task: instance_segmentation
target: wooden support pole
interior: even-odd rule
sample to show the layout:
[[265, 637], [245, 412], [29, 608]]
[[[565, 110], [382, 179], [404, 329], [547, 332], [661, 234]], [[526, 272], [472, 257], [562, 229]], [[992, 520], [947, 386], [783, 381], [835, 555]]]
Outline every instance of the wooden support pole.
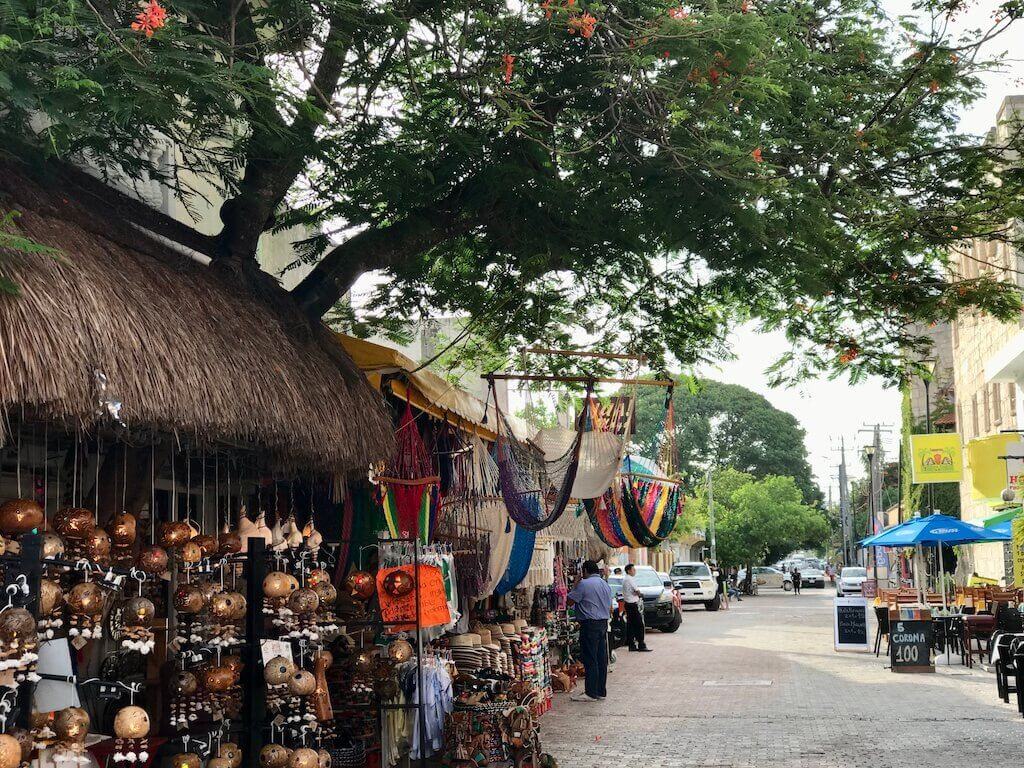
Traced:
[[580, 357], [615, 360], [633, 360], [645, 363], [649, 360], [645, 355], [637, 355], [622, 353], [605, 353], [575, 350], [563, 350], [539, 347], [524, 347], [521, 351], [527, 353], [576, 357]]

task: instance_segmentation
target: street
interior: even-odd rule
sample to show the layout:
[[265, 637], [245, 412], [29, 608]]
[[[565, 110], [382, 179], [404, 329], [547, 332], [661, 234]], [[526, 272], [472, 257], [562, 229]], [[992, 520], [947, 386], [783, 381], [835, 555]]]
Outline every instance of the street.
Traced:
[[542, 721], [544, 748], [558, 759], [561, 768], [615, 768], [619, 766], [733, 768], [774, 766], [778, 768], [878, 768], [920, 766], [939, 768], [970, 765], [1001, 766], [1019, 765], [1024, 733], [1024, 719], [996, 697], [994, 676], [981, 670], [941, 666], [935, 674], [893, 674], [882, 655], [834, 652], [831, 626], [833, 590], [807, 590], [799, 596], [774, 590], [732, 605], [730, 612], [686, 611], [681, 628], [674, 636], [651, 632], [647, 640], [655, 653], [631, 654], [621, 648], [608, 684], [609, 698], [599, 703], [573, 703], [562, 695]]

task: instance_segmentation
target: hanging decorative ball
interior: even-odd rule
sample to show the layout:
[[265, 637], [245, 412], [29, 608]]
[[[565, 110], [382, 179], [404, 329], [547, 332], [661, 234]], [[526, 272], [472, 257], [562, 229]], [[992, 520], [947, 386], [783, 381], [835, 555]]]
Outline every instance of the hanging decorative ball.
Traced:
[[318, 754], [319, 768], [331, 768], [333, 763], [330, 753], [324, 749], [319, 749]]
[[176, 551], [181, 562], [188, 564], [198, 563], [203, 558], [203, 552], [201, 547], [191, 540], [180, 545]]
[[195, 544], [200, 547], [203, 556], [208, 557], [217, 553], [218, 548], [218, 544], [217, 540], [213, 535], [201, 534], [194, 537], [191, 541]]
[[295, 674], [296, 669], [292, 661], [282, 656], [278, 656], [269, 660], [264, 669], [264, 679], [270, 685], [279, 685], [287, 683], [290, 677]]
[[283, 768], [287, 765], [289, 758], [289, 751], [283, 746], [279, 744], [268, 744], [262, 747], [259, 757], [261, 768]]
[[161, 524], [159, 537], [161, 545], [166, 548], [173, 548], [181, 545], [190, 540], [192, 536], [192, 530], [188, 523], [184, 521], [172, 521]]
[[74, 586], [66, 597], [66, 601], [73, 614], [80, 616], [97, 616], [103, 613], [104, 596], [102, 590], [95, 582], [83, 582]]
[[65, 552], [65, 545], [61, 536], [53, 532], [48, 531], [42, 534], [42, 555], [44, 559], [53, 559], [61, 557]]
[[310, 572], [307, 578], [307, 582], [309, 585], [314, 587], [323, 583], [330, 583], [331, 577], [328, 571], [319, 568], [311, 571]]
[[231, 668], [224, 666], [214, 666], [207, 669], [202, 672], [202, 685], [205, 690], [212, 693], [217, 693], [227, 691], [235, 682], [235, 675]]
[[202, 589], [195, 585], [191, 584], [186, 584], [178, 587], [174, 594], [174, 606], [179, 612], [187, 614], [194, 614], [199, 612], [205, 607], [206, 601], [205, 596]]
[[161, 574], [167, 570], [169, 558], [167, 553], [162, 547], [153, 545], [143, 548], [140, 552], [138, 558], [138, 566], [144, 573], [156, 575]]
[[121, 548], [129, 547], [134, 544], [137, 536], [137, 521], [135, 517], [127, 512], [122, 512], [114, 516], [108, 527], [111, 540], [114, 546]]
[[15, 647], [22, 645], [31, 640], [35, 640], [36, 634], [36, 624], [35, 617], [27, 610], [23, 608], [11, 608], [0, 613], [0, 644], [10, 647]]
[[198, 681], [196, 677], [192, 672], [185, 670], [181, 670], [172, 677], [170, 685], [173, 694], [180, 696], [191, 696], [198, 690]]
[[225, 758], [219, 757], [212, 757], [207, 760], [206, 768], [232, 768], [231, 762]]
[[316, 750], [303, 747], [294, 750], [290, 756], [288, 764], [289, 768], [318, 768], [319, 764], [319, 756]]
[[290, 592], [287, 574], [279, 571], [275, 571], [268, 574], [263, 581], [263, 589], [265, 597], [272, 598], [279, 598], [287, 596]]
[[338, 593], [334, 585], [328, 581], [317, 583], [313, 588], [319, 599], [321, 605], [328, 606], [333, 605], [337, 599]]
[[122, 616], [125, 626], [147, 628], [152, 625], [156, 612], [155, 604], [150, 600], [142, 596], [138, 596], [128, 600], [125, 604]]
[[389, 659], [397, 664], [405, 663], [413, 657], [414, 653], [414, 649], [412, 645], [409, 641], [402, 639], [397, 639], [389, 645], [387, 651]]
[[231, 598], [233, 606], [233, 610], [229, 618], [236, 621], [241, 619], [246, 615], [247, 609], [247, 601], [244, 595], [238, 592], [231, 592], [227, 595]]
[[286, 581], [287, 585], [288, 593], [296, 592], [301, 586], [297, 578], [290, 574], [285, 574]]
[[221, 758], [227, 761], [226, 765], [230, 768], [240, 768], [243, 757], [242, 750], [238, 744], [229, 742], [224, 742], [218, 747], [217, 757]]
[[40, 527], [44, 521], [44, 509], [38, 502], [28, 499], [15, 499], [0, 505], [0, 532], [9, 535], [16, 535], [26, 533]]
[[241, 538], [236, 531], [227, 531], [221, 533], [218, 538], [218, 550], [221, 555], [228, 555], [237, 553], [241, 551], [242, 545]]
[[58, 582], [43, 578], [40, 583], [39, 611], [41, 616], [47, 616], [53, 612], [63, 601], [63, 591]]
[[145, 709], [137, 706], [127, 706], [118, 711], [115, 717], [113, 726], [115, 735], [119, 738], [126, 739], [141, 739], [147, 736], [150, 730], [150, 718]]
[[84, 741], [88, 733], [90, 719], [87, 711], [79, 707], [68, 707], [59, 711], [55, 714], [52, 727], [58, 739], [63, 741], [76, 743]]
[[320, 607], [320, 600], [316, 593], [312, 589], [306, 588], [302, 588], [292, 593], [288, 601], [288, 607], [295, 613], [301, 615], [309, 614], [314, 612]]
[[294, 694], [300, 696], [307, 696], [312, 694], [316, 688], [316, 680], [313, 674], [309, 670], [300, 669], [291, 676], [288, 681], [288, 688]]
[[396, 598], [404, 597], [412, 592], [415, 586], [414, 580], [411, 574], [404, 570], [398, 570], [388, 573], [385, 577], [382, 585], [385, 592], [389, 595]]
[[93, 513], [89, 509], [70, 507], [66, 507], [57, 511], [53, 519], [53, 527], [59, 534], [67, 539], [83, 540], [95, 526], [95, 521]]
[[20, 743], [12, 736], [8, 734], [0, 734], [0, 768], [19, 768], [22, 761], [22, 749]]
[[352, 595], [365, 600], [369, 599], [374, 594], [375, 588], [374, 579], [373, 575], [365, 571], [355, 571], [346, 579], [346, 586]]
[[231, 619], [235, 611], [235, 607], [233, 597], [231, 593], [219, 593], [214, 595], [210, 603], [210, 612], [216, 618], [222, 621], [226, 621]]
[[103, 528], [95, 527], [85, 536], [85, 546], [88, 556], [95, 561], [100, 561], [108, 557], [110, 553], [112, 544], [109, 534]]
[[35, 746], [35, 741], [32, 733], [28, 729], [17, 727], [9, 730], [6, 734], [18, 741], [21, 749], [21, 758], [23, 763], [27, 763], [30, 759]]
[[171, 764], [172, 768], [201, 768], [201, 760], [199, 756], [193, 753], [178, 753], [171, 760]]

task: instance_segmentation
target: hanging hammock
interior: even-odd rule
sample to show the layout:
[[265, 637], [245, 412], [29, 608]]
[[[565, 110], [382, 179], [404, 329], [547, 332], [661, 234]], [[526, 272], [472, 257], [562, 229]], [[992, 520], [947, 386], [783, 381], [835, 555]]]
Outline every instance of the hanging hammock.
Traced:
[[671, 386], [667, 393], [660, 451], [660, 464], [667, 477], [656, 477], [634, 470], [633, 460], [628, 456], [624, 457], [623, 470], [613, 485], [601, 498], [583, 500], [584, 507], [599, 538], [609, 547], [649, 547], [663, 541], [671, 532], [686, 500], [679, 483], [671, 478], [675, 463], [675, 428]]
[[588, 385], [586, 397], [572, 442], [564, 452], [550, 460], [536, 446], [528, 448], [518, 441], [500, 408], [492, 379], [490, 387], [494, 400], [497, 419], [497, 461], [501, 491], [510, 518], [521, 528], [534, 532], [542, 530], [556, 521], [564, 511], [569, 502], [578, 467], [584, 426], [590, 403], [591, 389]]
[[429, 543], [433, 535], [440, 505], [440, 478], [435, 472], [431, 458], [416, 426], [410, 403], [407, 401], [396, 435], [396, 451], [384, 473], [376, 478], [380, 485], [381, 502], [390, 535], [396, 538], [417, 537], [424, 543]]
[[494, 595], [503, 595], [515, 588], [524, 580], [528, 573], [533, 559], [536, 537], [536, 532], [520, 526], [516, 528], [514, 540], [507, 568], [494, 589]]

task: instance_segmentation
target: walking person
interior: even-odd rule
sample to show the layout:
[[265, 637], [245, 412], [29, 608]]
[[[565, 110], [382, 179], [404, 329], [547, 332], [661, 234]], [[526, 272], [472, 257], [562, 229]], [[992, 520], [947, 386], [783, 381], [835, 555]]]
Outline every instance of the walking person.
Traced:
[[608, 644], [608, 624], [613, 595], [610, 587], [600, 575], [597, 563], [588, 559], [582, 565], [582, 577], [568, 594], [568, 600], [575, 606], [576, 618], [580, 625], [581, 655], [585, 670], [585, 692], [574, 693], [570, 699], [579, 702], [594, 702], [606, 698], [606, 692], [609, 655]]
[[711, 566], [715, 575], [718, 591], [721, 596], [721, 608], [725, 610], [729, 610], [728, 578], [724, 570], [716, 565]]
[[635, 580], [635, 565], [631, 563], [626, 566], [622, 589], [622, 597], [626, 612], [626, 634], [629, 651], [646, 652], [650, 651], [645, 642], [645, 631], [643, 611], [643, 597], [639, 590]]
[[791, 572], [794, 594], [799, 595], [801, 588], [801, 574], [797, 566], [793, 566]]

